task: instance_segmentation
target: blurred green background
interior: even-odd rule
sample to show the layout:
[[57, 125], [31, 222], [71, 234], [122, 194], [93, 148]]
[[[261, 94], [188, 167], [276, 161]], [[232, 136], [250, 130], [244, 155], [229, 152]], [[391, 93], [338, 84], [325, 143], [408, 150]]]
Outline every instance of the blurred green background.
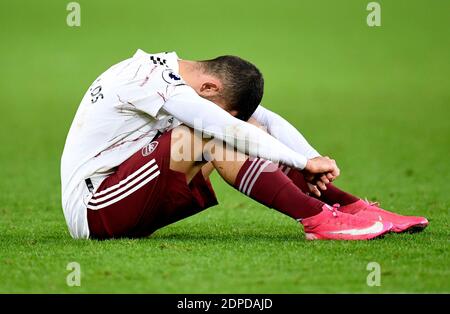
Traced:
[[[81, 1], [81, 27], [69, 27], [66, 23], [68, 1], [41, 1], [1, 1], [0, 6], [0, 93], [1, 97], [0, 130], [0, 269], [0, 292], [400, 292], [449, 291], [448, 220], [449, 210], [450, 84], [450, 2], [438, 0], [424, 1], [403, 0], [381, 1], [381, 27], [367, 27], [367, 1], [298, 0], [232, 1]], [[147, 240], [94, 242], [71, 240], [66, 229], [60, 203], [59, 162], [67, 132], [81, 98], [92, 81], [109, 66], [131, 56], [138, 47], [148, 52], [176, 51], [182, 59], [204, 59], [226, 54], [238, 55], [255, 63], [265, 75], [266, 87], [263, 103], [295, 124], [320, 152], [336, 158], [343, 172], [338, 184], [362, 197], [383, 201], [387, 208], [406, 213], [426, 215], [432, 219], [431, 227], [420, 235], [395, 235], [369, 243], [306, 243], [296, 223], [239, 195], [215, 177], [214, 182], [221, 204], [197, 216], [164, 229]], [[372, 288], [365, 285], [366, 263], [378, 260], [387, 274], [381, 287]], [[72, 260], [81, 261], [84, 277], [82, 287], [68, 288], [65, 284], [65, 265]]]

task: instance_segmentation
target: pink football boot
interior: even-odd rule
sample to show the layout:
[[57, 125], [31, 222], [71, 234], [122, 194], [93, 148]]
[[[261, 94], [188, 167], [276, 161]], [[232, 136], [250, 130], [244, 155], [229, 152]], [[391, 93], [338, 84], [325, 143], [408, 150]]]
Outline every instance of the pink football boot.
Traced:
[[337, 211], [335, 208], [325, 204], [322, 208], [322, 212], [314, 216], [300, 220], [304, 227], [306, 239], [311, 240], [319, 239], [322, 240], [367, 240], [379, 237], [390, 231], [393, 225], [389, 222], [372, 221], [349, 214]]
[[390, 212], [379, 207], [379, 204], [375, 202], [371, 202], [360, 200], [356, 202], [345, 206], [340, 207], [339, 210], [345, 213], [355, 215], [353, 216], [368, 219], [374, 221], [387, 222], [391, 222], [393, 225], [392, 232], [400, 233], [407, 231], [420, 231], [427, 227], [429, 223], [427, 219], [423, 217], [409, 216], [405, 216]]

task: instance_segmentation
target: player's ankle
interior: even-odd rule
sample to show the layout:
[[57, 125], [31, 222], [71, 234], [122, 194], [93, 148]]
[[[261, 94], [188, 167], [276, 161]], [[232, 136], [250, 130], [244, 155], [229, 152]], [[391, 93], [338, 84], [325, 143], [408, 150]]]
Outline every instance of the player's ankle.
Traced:
[[360, 199], [358, 199], [358, 200], [352, 203], [348, 204], [344, 206], [340, 206], [338, 210], [344, 213], [349, 214], [354, 214], [362, 210], [366, 207], [367, 207], [367, 203]]

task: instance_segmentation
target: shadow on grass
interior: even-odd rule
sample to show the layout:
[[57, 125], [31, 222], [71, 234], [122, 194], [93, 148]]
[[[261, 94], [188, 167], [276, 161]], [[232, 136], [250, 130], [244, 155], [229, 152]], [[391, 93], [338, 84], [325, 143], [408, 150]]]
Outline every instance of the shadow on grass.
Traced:
[[[75, 246], [83, 247], [96, 246], [103, 243], [111, 246], [120, 245], [128, 245], [149, 243], [154, 244], [169, 242], [206, 244], [207, 243], [235, 243], [239, 242], [244, 243], [262, 244], [267, 243], [301, 243], [314, 246], [319, 244], [324, 245], [329, 244], [346, 243], [351, 246], [357, 242], [361, 244], [365, 243], [400, 242], [406, 245], [419, 244], [417, 240], [425, 241], [430, 240], [431, 236], [428, 230], [419, 234], [415, 233], [395, 234], [388, 234], [383, 237], [369, 241], [309, 241], [305, 239], [303, 232], [298, 231], [286, 230], [249, 229], [247, 228], [236, 230], [229, 229], [223, 230], [205, 230], [201, 228], [195, 228], [187, 230], [184, 228], [171, 227], [158, 230], [148, 237], [135, 239], [129, 238], [120, 238], [105, 240], [73, 240], [65, 230], [52, 231], [40, 229], [33, 232], [16, 232], [6, 233], [2, 235], [3, 241], [12, 245], [31, 247], [38, 245], [59, 245], [71, 247]], [[433, 238], [437, 241], [442, 238], [434, 234]]]
[[215, 233], [192, 233], [181, 232], [177, 233], [156, 233], [147, 238], [141, 239], [153, 241], [162, 240], [190, 241], [188, 242], [197, 241], [205, 241], [224, 242], [247, 241], [255, 242], [259, 241], [263, 242], [270, 241], [280, 242], [305, 241], [303, 234], [271, 234], [259, 232], [231, 233], [225, 233], [221, 232]]

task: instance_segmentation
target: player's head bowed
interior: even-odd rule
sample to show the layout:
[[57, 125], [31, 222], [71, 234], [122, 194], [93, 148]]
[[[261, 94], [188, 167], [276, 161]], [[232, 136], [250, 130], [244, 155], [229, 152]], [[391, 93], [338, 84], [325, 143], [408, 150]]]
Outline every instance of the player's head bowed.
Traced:
[[247, 121], [259, 105], [263, 96], [264, 88], [264, 82], [263, 75], [255, 65], [239, 57], [235, 56], [225, 55], [209, 60], [199, 61], [195, 63], [187, 77], [183, 74], [183, 76], [199, 95], [214, 102], [241, 120]]

